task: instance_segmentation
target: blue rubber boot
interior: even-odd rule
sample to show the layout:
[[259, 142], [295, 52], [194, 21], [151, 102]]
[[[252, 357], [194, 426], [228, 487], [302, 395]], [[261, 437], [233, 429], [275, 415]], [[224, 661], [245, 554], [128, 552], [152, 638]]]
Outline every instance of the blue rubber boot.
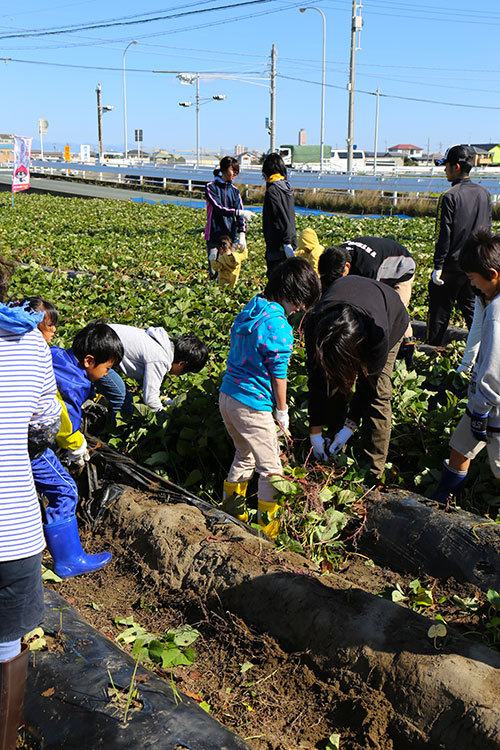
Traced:
[[448, 458], [443, 462], [443, 469], [441, 478], [437, 487], [433, 494], [431, 495], [431, 499], [445, 506], [451, 494], [457, 501], [459, 499], [466, 479], [467, 471], [457, 471], [449, 467]]
[[91, 572], [102, 568], [110, 561], [112, 556], [109, 552], [88, 555], [83, 550], [79, 536], [76, 515], [64, 520], [50, 524], [44, 524], [44, 533], [48, 548], [54, 560], [54, 569], [56, 574], [63, 578], [71, 577]]

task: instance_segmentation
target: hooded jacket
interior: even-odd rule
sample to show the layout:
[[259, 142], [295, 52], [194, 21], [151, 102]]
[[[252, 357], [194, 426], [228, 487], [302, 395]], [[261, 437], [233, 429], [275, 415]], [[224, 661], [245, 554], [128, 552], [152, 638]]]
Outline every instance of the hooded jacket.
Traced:
[[488, 414], [488, 427], [494, 427], [497, 431], [500, 427], [500, 295], [498, 295], [486, 306], [482, 306], [483, 312], [479, 350], [472, 374], [468, 394], [468, 411], [482, 415]]
[[58, 347], [51, 347], [52, 360], [58, 391], [58, 397], [62, 407], [61, 416], [61, 426], [57, 434], [56, 441], [59, 447], [72, 450], [78, 448], [82, 445], [84, 438], [80, 430], [81, 424], [83, 403], [88, 399], [93, 385], [86, 375], [84, 367], [77, 360], [71, 349], [65, 350]]
[[207, 183], [205, 190], [207, 213], [207, 220], [204, 237], [207, 242], [216, 243], [221, 236], [228, 235], [234, 243], [239, 232], [246, 232], [246, 223], [244, 218], [239, 216], [239, 212], [243, 207], [241, 196], [238, 189], [231, 183], [225, 181], [218, 175], [213, 181]]
[[277, 179], [267, 184], [263, 205], [263, 232], [266, 245], [266, 253], [265, 257], [267, 261], [285, 260], [285, 255], [282, 246], [289, 243], [295, 250], [297, 246], [297, 240], [295, 222], [294, 193], [291, 184], [285, 179]]
[[342, 243], [341, 247], [348, 249], [350, 256], [350, 274], [374, 279], [392, 286], [412, 279], [416, 269], [416, 264], [411, 254], [407, 248], [393, 239], [386, 237], [360, 236]]
[[312, 267], [318, 274], [318, 268], [319, 258], [324, 250], [324, 246], [320, 244], [315, 230], [311, 228], [306, 228], [300, 233], [298, 244], [298, 249], [295, 256], [304, 258]]
[[45, 547], [39, 502], [35, 490], [27, 448], [27, 435], [30, 424], [52, 425], [58, 420], [61, 408], [56, 396], [56, 386], [49, 349], [40, 332], [36, 327], [43, 315], [29, 313], [21, 308], [11, 308], [0, 303], [0, 357], [2, 365], [0, 369], [0, 562], [27, 558], [37, 554]]
[[163, 327], [150, 327], [145, 330], [141, 328], [119, 324], [110, 324], [110, 326], [120, 338], [124, 349], [124, 355], [118, 367], [125, 376], [143, 382], [143, 399], [145, 404], [156, 412], [164, 408], [160, 398], [160, 391], [164, 377], [170, 371], [174, 357], [174, 345]]
[[242, 403], [258, 411], [272, 411], [275, 403], [272, 387], [271, 376], [286, 380], [289, 360], [293, 345], [293, 331], [286, 318], [285, 311], [279, 303], [267, 300], [259, 294], [250, 301], [236, 318], [231, 329], [231, 340], [226, 372], [224, 376], [221, 391]]
[[214, 270], [218, 272], [218, 282], [219, 286], [228, 286], [233, 289], [238, 281], [241, 268], [241, 263], [248, 258], [248, 253], [246, 249], [242, 251], [233, 251], [227, 254], [220, 255], [217, 259], [212, 261], [212, 266]]

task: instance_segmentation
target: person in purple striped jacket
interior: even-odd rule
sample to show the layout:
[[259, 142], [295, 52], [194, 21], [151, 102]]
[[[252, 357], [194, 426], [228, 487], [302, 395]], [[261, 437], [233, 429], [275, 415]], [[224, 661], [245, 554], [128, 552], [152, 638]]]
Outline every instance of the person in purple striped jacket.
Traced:
[[207, 210], [207, 222], [204, 235], [207, 245], [208, 270], [210, 280], [217, 280], [217, 273], [212, 266], [212, 261], [216, 260], [218, 240], [223, 236], [229, 236], [233, 244], [237, 244], [240, 251], [247, 250], [246, 237], [246, 222], [254, 218], [255, 214], [248, 210], [244, 209], [240, 193], [237, 187], [233, 185], [233, 180], [239, 173], [239, 164], [237, 158], [225, 156], [221, 159], [219, 167], [213, 173], [215, 179], [206, 185], [205, 191]]

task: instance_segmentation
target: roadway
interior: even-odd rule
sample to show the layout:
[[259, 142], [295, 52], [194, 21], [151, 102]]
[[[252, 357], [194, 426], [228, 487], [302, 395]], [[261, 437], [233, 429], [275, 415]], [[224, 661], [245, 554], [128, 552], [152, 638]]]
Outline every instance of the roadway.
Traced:
[[[181, 203], [189, 207], [204, 207], [206, 203], [179, 196], [170, 196], [160, 193], [104, 186], [74, 181], [70, 178], [64, 179], [54, 179], [31, 177], [31, 189], [26, 192], [41, 193], [70, 197], [101, 198], [126, 201], [134, 199], [138, 200], [142, 199], [149, 202], [156, 203], [162, 201], [169, 203]], [[0, 176], [0, 190], [11, 190], [11, 183], [12, 179], [10, 171], [1, 171]]]

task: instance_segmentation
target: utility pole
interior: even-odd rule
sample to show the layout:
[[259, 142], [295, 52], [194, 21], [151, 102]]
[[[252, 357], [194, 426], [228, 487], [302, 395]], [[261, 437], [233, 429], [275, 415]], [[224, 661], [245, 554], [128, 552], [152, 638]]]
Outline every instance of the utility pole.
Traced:
[[200, 87], [199, 89], [200, 74], [196, 73], [195, 105], [196, 107], [196, 168], [198, 169], [200, 166], [200, 143], [199, 139], [200, 127]]
[[427, 166], [429, 166], [430, 162], [430, 137], [428, 137], [427, 142]]
[[361, 0], [352, 0], [351, 37], [350, 64], [350, 75], [348, 87], [349, 95], [347, 148], [348, 154], [347, 171], [352, 173], [353, 159], [354, 118], [354, 104], [355, 82], [355, 59], [357, 49], [360, 49], [359, 43], [359, 39], [362, 26], [361, 7]]
[[273, 44], [271, 52], [271, 66], [270, 89], [270, 120], [269, 124], [270, 142], [270, 152], [273, 153], [276, 151], [276, 60], [277, 54], [275, 45]]
[[374, 147], [374, 156], [373, 171], [374, 175], [376, 174], [377, 164], [378, 137], [379, 113], [379, 102], [380, 90], [381, 89], [377, 88], [376, 93], [376, 109], [375, 124]]
[[103, 112], [101, 92], [101, 85], [99, 82], [96, 89], [97, 99], [97, 107], [98, 129], [99, 157], [100, 161], [103, 157], [103, 145], [102, 122], [102, 116]]

